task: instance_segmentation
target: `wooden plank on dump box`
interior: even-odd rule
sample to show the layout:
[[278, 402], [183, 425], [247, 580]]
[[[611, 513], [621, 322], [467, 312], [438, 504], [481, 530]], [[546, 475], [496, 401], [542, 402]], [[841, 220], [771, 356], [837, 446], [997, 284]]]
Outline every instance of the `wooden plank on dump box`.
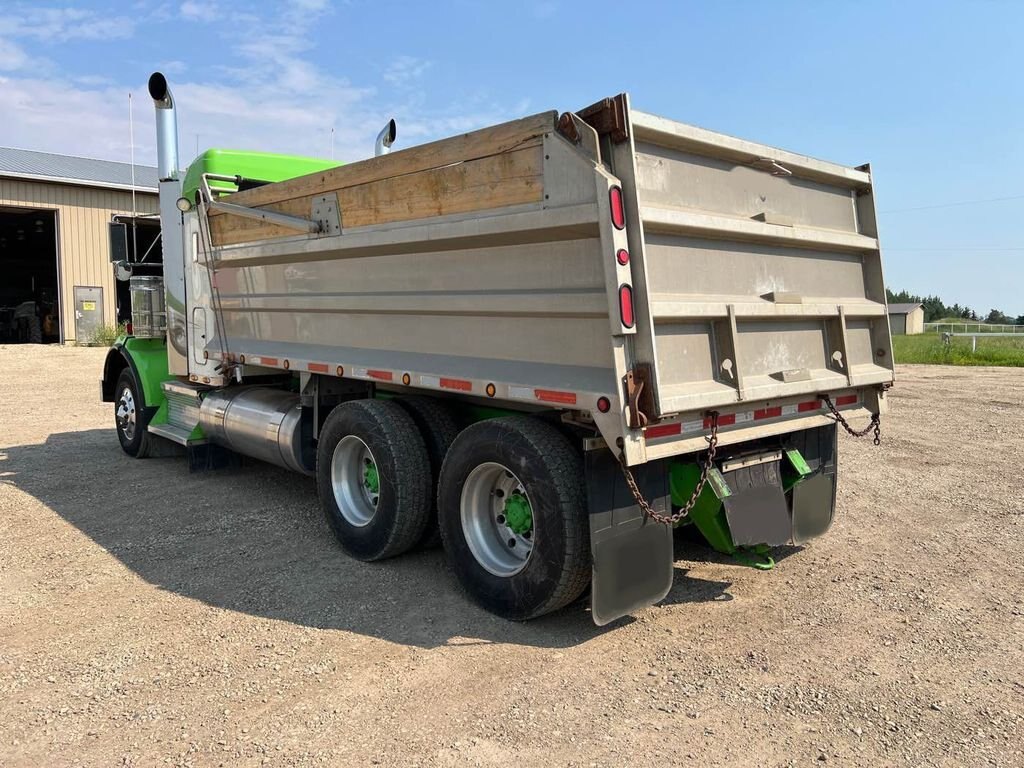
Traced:
[[[267, 209], [309, 218], [314, 196], [333, 192], [338, 195], [343, 229], [498, 208], [541, 201], [543, 193], [543, 145], [539, 139], [532, 138], [517, 149], [462, 162], [335, 189], [317, 188], [308, 194], [261, 206]], [[232, 215], [219, 214], [209, 216], [213, 243], [218, 246], [275, 238], [296, 236], [296, 231], [264, 222]], [[233, 201], [248, 193], [239, 193], [228, 198]]]
[[377, 158], [369, 159], [285, 181], [236, 193], [223, 199], [248, 206], [262, 206], [299, 197], [317, 195], [344, 188], [507, 152], [539, 139], [554, 128], [558, 112], [550, 111], [465, 134], [402, 150]]

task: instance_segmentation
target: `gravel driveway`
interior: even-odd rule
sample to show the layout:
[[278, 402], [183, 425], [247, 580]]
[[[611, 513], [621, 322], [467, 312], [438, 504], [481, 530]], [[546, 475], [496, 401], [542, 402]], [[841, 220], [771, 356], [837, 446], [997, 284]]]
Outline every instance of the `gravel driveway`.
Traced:
[[30, 346], [0, 348], [0, 766], [149, 765], [639, 766], [980, 765], [1024, 766], [1024, 377], [1019, 370], [902, 366], [880, 448], [840, 435], [839, 515], [832, 532], [809, 547], [779, 550], [776, 570], [764, 573], [740, 566], [687, 539], [678, 540], [675, 585], [665, 602], [606, 628], [594, 628], [583, 604], [526, 625], [504, 622], [467, 603], [436, 550], [377, 564], [356, 563], [340, 553], [321, 515], [313, 481], [264, 465], [190, 475], [183, 458], [131, 460], [118, 447], [110, 405], [100, 403], [97, 384], [105, 350]]

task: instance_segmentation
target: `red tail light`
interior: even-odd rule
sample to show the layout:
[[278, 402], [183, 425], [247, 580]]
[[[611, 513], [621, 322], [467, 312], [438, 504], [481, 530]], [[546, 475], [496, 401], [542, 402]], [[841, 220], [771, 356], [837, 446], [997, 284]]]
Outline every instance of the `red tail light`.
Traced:
[[619, 249], [616, 256], [617, 260], [620, 265], [625, 266], [629, 263], [630, 256], [627, 250], [623, 249]]
[[627, 284], [622, 284], [619, 289], [620, 317], [623, 326], [627, 328], [633, 328], [635, 322], [632, 290], [631, 286]]
[[615, 228], [621, 230], [625, 228], [625, 215], [622, 189], [617, 186], [612, 186], [609, 192], [612, 222]]

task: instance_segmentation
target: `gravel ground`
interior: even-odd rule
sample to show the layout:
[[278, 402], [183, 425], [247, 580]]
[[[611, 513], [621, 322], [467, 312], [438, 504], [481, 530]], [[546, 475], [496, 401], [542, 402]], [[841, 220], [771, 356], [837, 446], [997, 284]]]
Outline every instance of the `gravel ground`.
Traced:
[[97, 401], [103, 349], [0, 347], [0, 517], [0, 765], [185, 765], [606, 766], [631, 765], [1024, 765], [1024, 512], [1020, 469], [1024, 462], [1024, 379], [1018, 370], [903, 366], [879, 447], [840, 436], [839, 518], [830, 534], [808, 547], [781, 550], [775, 571], [764, 573], [738, 566], [687, 540], [678, 542], [675, 585], [665, 602], [608, 628], [594, 628], [582, 604], [528, 625], [504, 622], [474, 607], [459, 593], [437, 550], [379, 564], [360, 564], [340, 554], [320, 513], [312, 481], [264, 465], [190, 475], [182, 458], [131, 461], [118, 448], [110, 406]]

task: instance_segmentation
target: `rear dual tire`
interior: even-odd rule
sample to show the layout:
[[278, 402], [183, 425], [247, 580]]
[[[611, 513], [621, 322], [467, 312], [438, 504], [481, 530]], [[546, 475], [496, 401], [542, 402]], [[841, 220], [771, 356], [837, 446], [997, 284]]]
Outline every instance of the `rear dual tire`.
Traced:
[[433, 497], [437, 467], [437, 525], [449, 565], [468, 594], [485, 609], [511, 620], [527, 620], [559, 609], [578, 599], [590, 582], [591, 569], [582, 457], [566, 436], [552, 425], [531, 417], [498, 418], [474, 424], [453, 438], [454, 424], [441, 405], [417, 398], [405, 401], [363, 400], [344, 403], [333, 410], [320, 433], [316, 477], [321, 500], [329, 523], [343, 550], [359, 560], [370, 561], [398, 555], [429, 539], [435, 508]]
[[358, 400], [339, 405], [329, 415], [321, 431], [317, 455], [317, 483], [322, 506], [332, 530], [343, 550], [357, 560], [374, 561], [402, 554], [422, 540], [430, 518], [432, 488], [429, 459], [424, 441], [411, 417], [395, 403], [381, 400]]
[[438, 502], [440, 528], [448, 563], [467, 593], [485, 609], [509, 619], [526, 620], [560, 609], [578, 599], [589, 584], [591, 573], [589, 534], [581, 456], [566, 437], [554, 427], [533, 417], [507, 417], [480, 422], [461, 432], [448, 452], [440, 474]]

